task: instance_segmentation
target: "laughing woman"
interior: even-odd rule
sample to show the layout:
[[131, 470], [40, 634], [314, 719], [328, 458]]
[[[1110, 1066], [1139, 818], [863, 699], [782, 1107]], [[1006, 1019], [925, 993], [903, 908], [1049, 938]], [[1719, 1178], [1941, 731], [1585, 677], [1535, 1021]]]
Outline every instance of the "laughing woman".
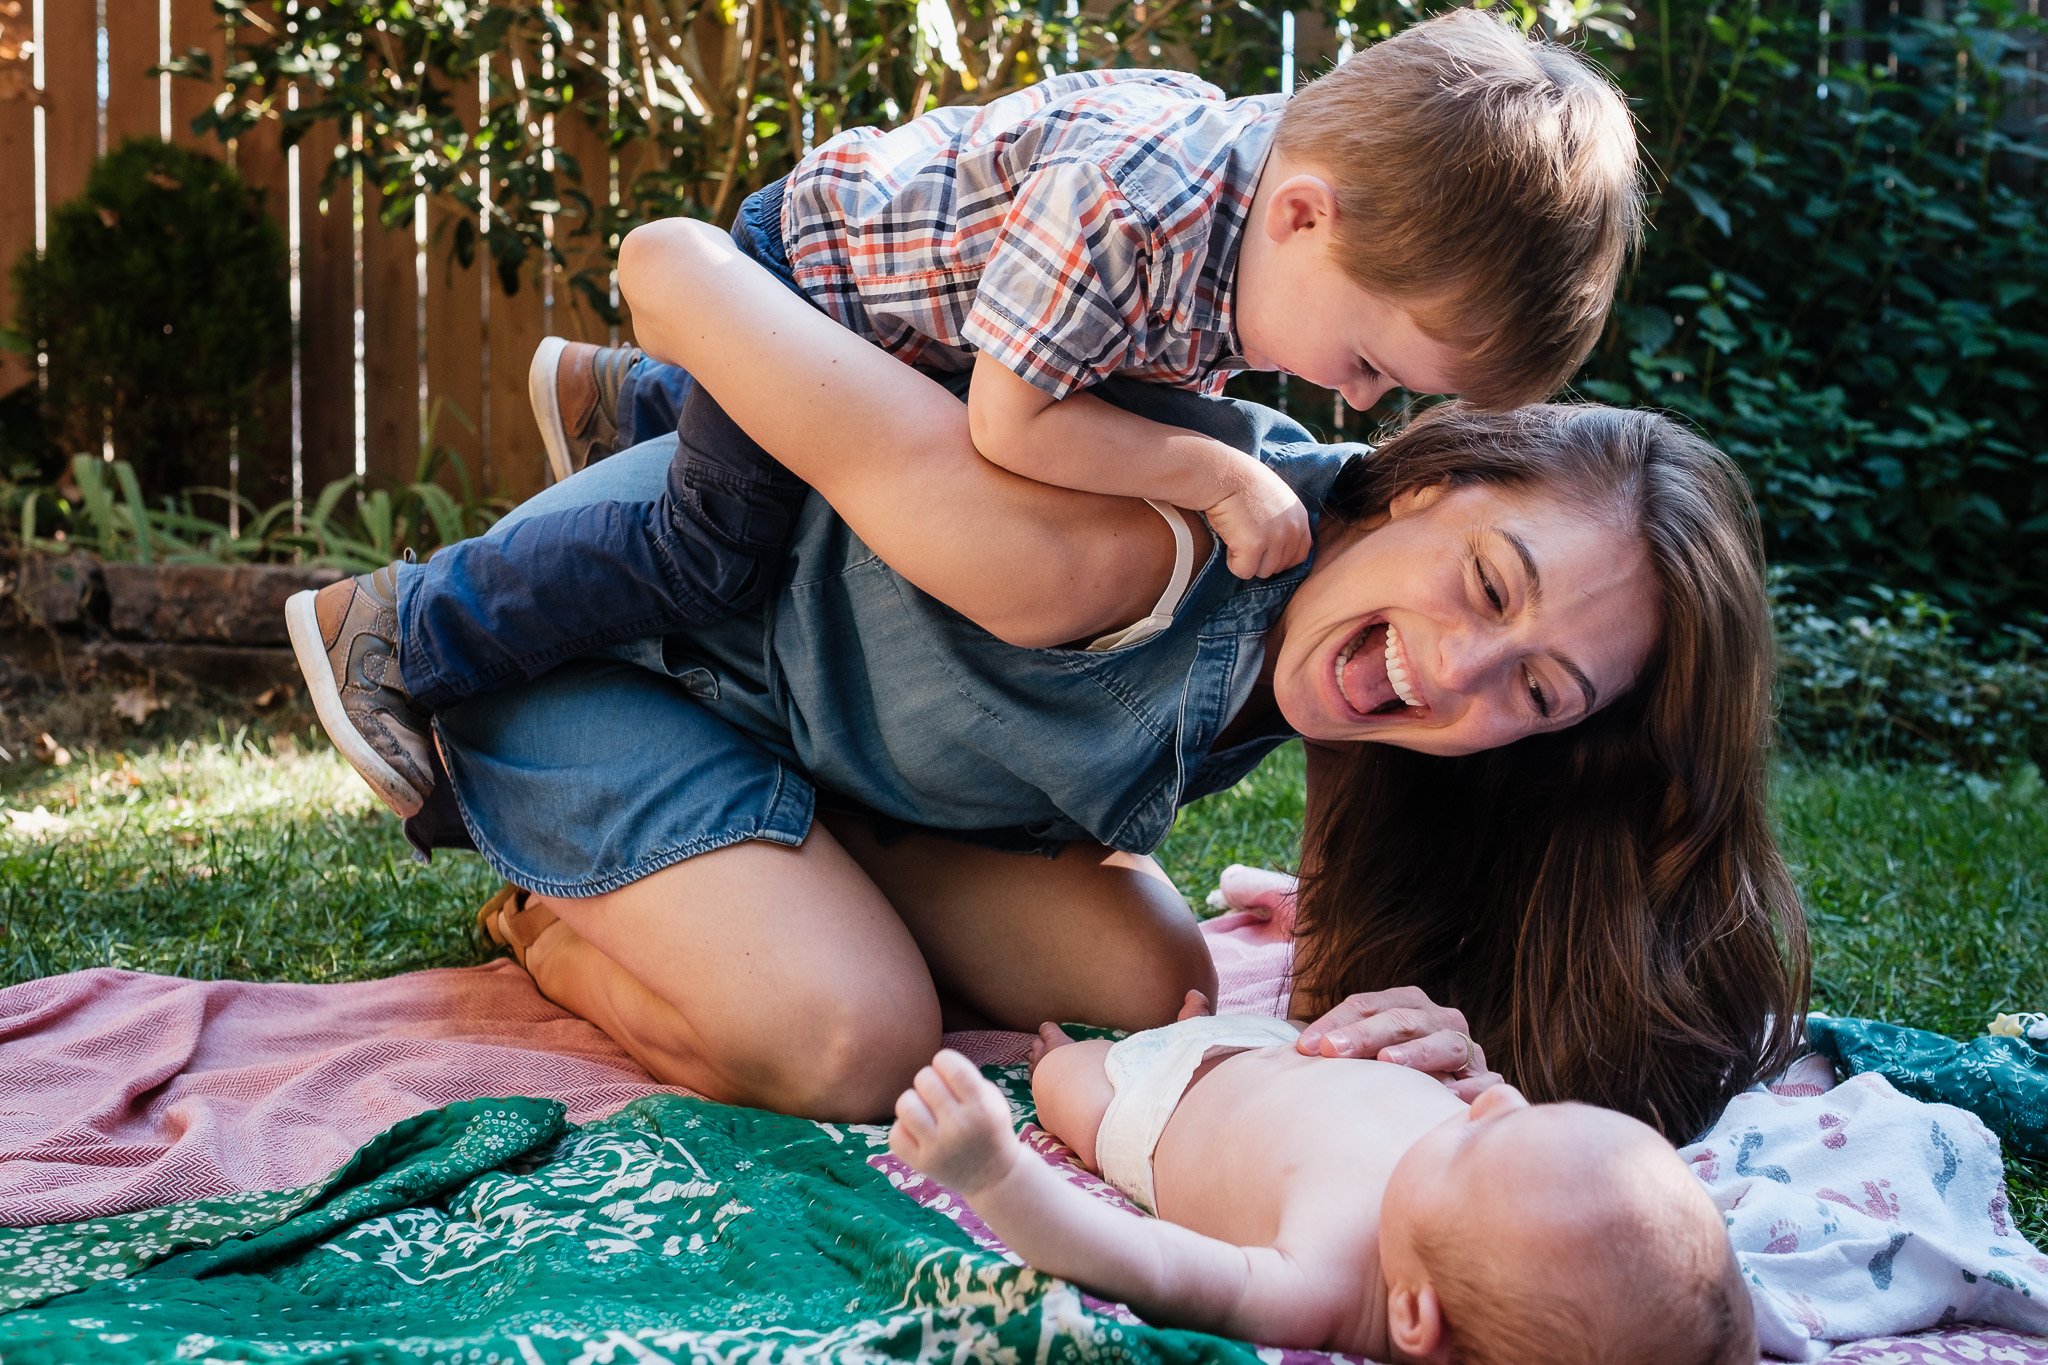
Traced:
[[[713, 1096], [827, 1119], [881, 1116], [951, 1023], [1029, 1028], [1049, 1018], [1140, 1028], [1170, 1021], [1187, 989], [1213, 990], [1212, 965], [1186, 905], [1149, 857], [1182, 804], [1232, 785], [1284, 739], [1306, 739], [1309, 781], [1295, 1014], [1342, 1018], [1354, 1054], [1400, 1043], [1403, 1060], [1471, 1088], [1494, 1078], [1486, 1058], [1535, 1098], [1582, 1098], [1638, 1114], [1681, 1141], [1789, 1050], [1807, 986], [1803, 919], [1763, 816], [1770, 646], [1753, 509], [1726, 457], [1655, 415], [1549, 406], [1498, 417], [1440, 408], [1377, 450], [1318, 444], [1276, 412], [1175, 391], [1105, 386], [1112, 402], [1250, 449], [1299, 492], [1318, 520], [1311, 563], [1262, 582], [1233, 579], [1200, 519], [1173, 509], [1032, 483], [979, 458], [953, 395], [820, 315], [704, 225], [673, 221], [635, 232], [620, 265], [630, 293], [692, 304], [639, 311], [641, 344], [692, 371], [718, 403], [693, 398], [682, 439], [713, 443], [735, 435], [719, 406], [813, 489], [778, 584], [756, 611], [712, 627], [575, 659], [535, 681], [454, 706], [436, 724], [447, 779], [408, 831], [420, 846], [475, 846], [513, 886], [489, 919], [550, 997], [606, 1030], [656, 1075]], [[657, 441], [607, 460], [543, 494], [483, 537], [399, 573], [396, 606], [406, 627], [462, 607], [466, 584], [488, 581], [531, 510], [605, 506], [658, 496], [672, 446]]]

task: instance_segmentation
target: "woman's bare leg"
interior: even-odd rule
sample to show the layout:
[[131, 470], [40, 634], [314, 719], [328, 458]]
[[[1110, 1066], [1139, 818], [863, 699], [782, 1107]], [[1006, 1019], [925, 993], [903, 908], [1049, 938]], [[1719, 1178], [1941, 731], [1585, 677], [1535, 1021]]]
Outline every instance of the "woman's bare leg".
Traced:
[[690, 858], [609, 894], [577, 899], [528, 897], [528, 916], [550, 911], [560, 923], [508, 930], [526, 946], [523, 960], [545, 996], [603, 1029], [659, 1079], [715, 1098], [824, 1119], [852, 1120], [881, 1118], [940, 1043], [939, 1007], [935, 990], [912, 937], [879, 890], [825, 829], [816, 827], [799, 849], [751, 841]]
[[907, 923], [941, 992], [994, 1026], [1029, 1031], [1048, 1020], [1067, 1020], [1126, 1029], [1150, 1028], [1174, 1021], [1191, 989], [1214, 998], [1214, 965], [1192, 912], [1153, 860], [1092, 845], [1071, 845], [1054, 859], [995, 851], [932, 835], [912, 835], [883, 847], [861, 820], [836, 818], [831, 827]]

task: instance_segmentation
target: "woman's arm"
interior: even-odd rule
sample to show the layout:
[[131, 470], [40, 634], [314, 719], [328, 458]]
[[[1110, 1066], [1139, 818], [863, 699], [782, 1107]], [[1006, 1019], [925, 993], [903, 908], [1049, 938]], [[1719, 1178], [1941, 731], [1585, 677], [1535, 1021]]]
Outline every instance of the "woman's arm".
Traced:
[[727, 235], [700, 221], [673, 218], [641, 227], [625, 238], [620, 257], [620, 286], [634, 312], [636, 339], [651, 355], [687, 368], [748, 435], [827, 499], [865, 543], [905, 579], [1012, 644], [1047, 647], [1103, 633], [1148, 614], [1173, 567], [1173, 538], [1160, 516], [1141, 502], [1052, 487], [1007, 472], [981, 458], [969, 439], [966, 408], [942, 387], [835, 323], [738, 251]]

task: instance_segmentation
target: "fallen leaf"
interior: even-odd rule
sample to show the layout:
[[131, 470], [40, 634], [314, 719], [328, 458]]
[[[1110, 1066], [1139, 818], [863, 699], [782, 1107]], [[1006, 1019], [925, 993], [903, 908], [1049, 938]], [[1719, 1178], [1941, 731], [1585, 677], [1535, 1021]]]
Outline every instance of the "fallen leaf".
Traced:
[[167, 704], [158, 698], [148, 686], [137, 686], [122, 691], [113, 698], [111, 706], [114, 713], [138, 727], [144, 725], [153, 714], [167, 708]]
[[259, 711], [269, 710], [285, 701], [292, 695], [293, 690], [289, 685], [281, 684], [266, 689], [253, 699], [253, 708]]
[[57, 742], [51, 735], [46, 732], [38, 734], [33, 744], [33, 752], [36, 760], [46, 765], [60, 767], [69, 765], [72, 760], [70, 751]]

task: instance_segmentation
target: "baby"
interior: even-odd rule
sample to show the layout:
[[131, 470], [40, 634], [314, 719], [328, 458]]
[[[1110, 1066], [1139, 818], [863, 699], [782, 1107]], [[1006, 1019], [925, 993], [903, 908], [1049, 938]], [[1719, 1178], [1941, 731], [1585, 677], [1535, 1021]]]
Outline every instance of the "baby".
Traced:
[[964, 1056], [942, 1050], [898, 1101], [891, 1150], [958, 1193], [1030, 1265], [1127, 1304], [1149, 1321], [1281, 1346], [1338, 1350], [1395, 1362], [1657, 1362], [1661, 1365], [1755, 1365], [1758, 1357], [1751, 1306], [1717, 1209], [1671, 1147], [1649, 1127], [1618, 1113], [1580, 1104], [1531, 1105], [1509, 1085], [1491, 1087], [1468, 1107], [1428, 1074], [1376, 1061], [1302, 1057], [1292, 1045], [1296, 1027], [1279, 1019], [1207, 1015], [1196, 995], [1178, 1023], [1115, 1042], [1073, 1040], [1048, 1023], [1033, 1048], [1032, 1086], [1041, 1124], [1157, 1218], [1140, 1218], [1088, 1196], [1012, 1138], [1004, 1099]]

